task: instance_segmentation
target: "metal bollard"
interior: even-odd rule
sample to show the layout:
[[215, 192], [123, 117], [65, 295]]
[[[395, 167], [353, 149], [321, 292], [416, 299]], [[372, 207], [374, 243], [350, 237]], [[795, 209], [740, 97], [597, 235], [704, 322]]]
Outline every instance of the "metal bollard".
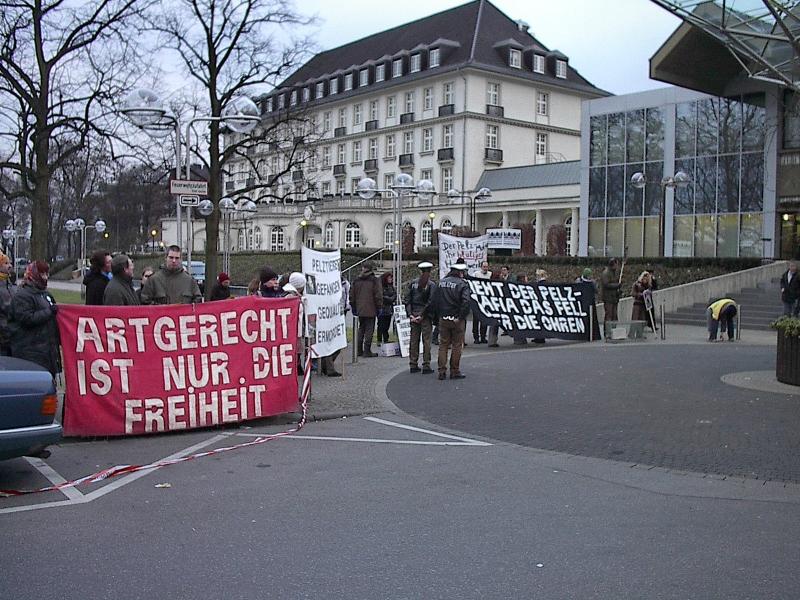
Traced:
[[356, 364], [358, 361], [357, 342], [358, 338], [358, 319], [355, 314], [352, 314], [352, 320], [353, 324], [352, 329], [352, 363]]
[[741, 305], [737, 305], [737, 317], [736, 332], [735, 337], [736, 341], [741, 341]]
[[661, 331], [660, 338], [661, 340], [665, 340], [665, 319], [664, 306], [662, 303], [659, 307], [660, 311], [660, 317]]

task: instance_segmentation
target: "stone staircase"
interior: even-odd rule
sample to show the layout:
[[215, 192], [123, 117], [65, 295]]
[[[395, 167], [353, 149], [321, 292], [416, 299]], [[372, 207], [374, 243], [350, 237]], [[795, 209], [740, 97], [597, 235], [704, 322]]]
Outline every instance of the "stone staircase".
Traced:
[[[780, 295], [779, 279], [759, 284], [757, 288], [745, 288], [737, 292], [733, 291], [727, 296], [736, 301], [741, 306], [741, 326], [743, 330], [769, 330], [769, 323], [781, 315], [783, 310]], [[696, 303], [691, 306], [680, 308], [676, 311], [665, 315], [666, 324], [677, 324], [701, 326], [706, 327], [706, 308], [714, 298], [707, 303]]]

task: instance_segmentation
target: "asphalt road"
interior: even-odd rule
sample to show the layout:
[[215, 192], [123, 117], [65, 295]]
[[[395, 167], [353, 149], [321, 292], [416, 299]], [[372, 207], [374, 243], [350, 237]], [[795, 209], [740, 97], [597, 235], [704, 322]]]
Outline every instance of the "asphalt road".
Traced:
[[767, 480], [800, 482], [800, 399], [796, 396], [746, 390], [722, 383], [719, 378], [726, 373], [774, 369], [775, 347], [725, 343], [700, 345], [605, 345], [540, 348], [522, 352], [488, 353], [466, 357], [461, 366], [467, 378], [460, 381], [440, 381], [406, 373], [394, 377], [386, 393], [399, 408], [426, 421], [460, 431], [535, 448], [667, 468]]

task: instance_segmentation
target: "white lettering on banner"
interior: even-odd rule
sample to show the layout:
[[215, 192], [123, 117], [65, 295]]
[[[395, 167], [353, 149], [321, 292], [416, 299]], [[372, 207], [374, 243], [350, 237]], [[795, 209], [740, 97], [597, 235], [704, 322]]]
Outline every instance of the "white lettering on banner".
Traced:
[[164, 387], [165, 391], [186, 389], [190, 386], [202, 387], [208, 384], [210, 379], [211, 384], [215, 386], [223, 384], [227, 385], [231, 381], [228, 369], [228, 354], [224, 352], [212, 352], [202, 354], [198, 356], [190, 355], [166, 356], [162, 358]]
[[150, 319], [145, 317], [141, 317], [137, 318], [130, 318], [127, 323], [134, 328], [137, 344], [137, 352], [141, 353], [145, 351], [145, 346], [144, 327], [149, 325]]
[[[154, 340], [156, 345], [160, 350], [169, 352], [177, 350], [177, 337], [175, 331], [175, 322], [169, 317], [161, 317], [154, 323]], [[164, 328], [169, 328], [165, 333]]]
[[107, 335], [109, 352], [121, 352], [128, 353], [128, 348], [127, 341], [125, 337], [125, 324], [122, 319], [114, 318], [105, 318], [105, 324]]
[[291, 344], [283, 344], [271, 348], [272, 355], [269, 354], [269, 349], [262, 347], [255, 347], [252, 349], [253, 371], [255, 379], [264, 379], [268, 377], [275, 377], [291, 374], [291, 366], [293, 358], [291, 354]]

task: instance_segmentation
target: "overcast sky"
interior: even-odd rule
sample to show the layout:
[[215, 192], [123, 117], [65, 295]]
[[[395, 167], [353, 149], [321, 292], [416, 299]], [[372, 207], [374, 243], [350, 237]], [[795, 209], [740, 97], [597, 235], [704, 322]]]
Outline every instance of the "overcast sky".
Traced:
[[[596, 86], [616, 94], [642, 91], [663, 85], [648, 78], [648, 60], [680, 23], [679, 19], [647, 0], [493, 0], [493, 4], [513, 20], [522, 19], [530, 25], [530, 32], [549, 49], [557, 49], [569, 57], [570, 65]], [[466, 3], [462, 0], [403, 0], [396, 2], [373, 0], [295, 0], [297, 8], [306, 15], [316, 14], [320, 20], [317, 29], [317, 41], [321, 49], [327, 50], [385, 30]]]

